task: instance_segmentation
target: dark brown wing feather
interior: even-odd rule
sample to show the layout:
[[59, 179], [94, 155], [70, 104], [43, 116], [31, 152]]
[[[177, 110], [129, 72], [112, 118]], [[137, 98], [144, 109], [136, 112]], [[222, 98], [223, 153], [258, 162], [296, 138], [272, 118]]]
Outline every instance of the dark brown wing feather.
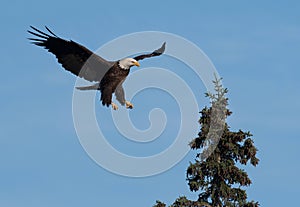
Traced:
[[102, 88], [101, 92], [101, 96], [100, 100], [101, 100], [103, 105], [106, 105], [108, 107], [110, 104], [111, 106], [112, 98], [112, 94], [113, 92], [112, 87], [108, 86], [109, 87]]
[[55, 55], [59, 63], [61, 63], [64, 68], [72, 73], [89, 81], [101, 81], [101, 80], [105, 74], [114, 63], [106, 60], [92, 52], [83, 46], [71, 40], [69, 41], [60, 38], [54, 34], [51, 30], [46, 27], [47, 30], [51, 35], [43, 32], [31, 26], [31, 28], [36, 32], [30, 31], [27, 32], [40, 38], [29, 38], [33, 44], [43, 47]]
[[164, 42], [162, 46], [158, 49], [152, 52], [152, 53], [140, 55], [133, 58], [138, 61], [140, 60], [143, 60], [144, 58], [148, 58], [156, 56], [159, 56], [164, 53], [165, 49], [166, 42]]

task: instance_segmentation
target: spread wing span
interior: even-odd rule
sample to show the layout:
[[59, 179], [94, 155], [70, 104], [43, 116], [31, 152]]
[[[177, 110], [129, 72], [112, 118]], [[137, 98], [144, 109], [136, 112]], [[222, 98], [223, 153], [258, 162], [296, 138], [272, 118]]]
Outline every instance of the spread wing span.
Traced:
[[[27, 31], [35, 37], [29, 39], [31, 43], [44, 48], [55, 55], [58, 61], [63, 67], [63, 68], [80, 77], [92, 82], [94, 81], [98, 83], [88, 86], [76, 87], [81, 90], [100, 90], [102, 103], [108, 106], [112, 104], [112, 94], [115, 93], [117, 99], [122, 105], [126, 105], [127, 108], [132, 108], [133, 106], [131, 103], [125, 100], [125, 93], [122, 84], [129, 73], [130, 66], [135, 66], [129, 62], [127, 66], [122, 67], [118, 61], [108, 61], [94, 53], [85, 47], [71, 40], [66, 40], [61, 38], [56, 35], [47, 27], [45, 26], [46, 32], [40, 30], [30, 25], [31, 31]], [[165, 41], [160, 48], [151, 53], [139, 55], [133, 58], [137, 61], [152, 57], [159, 56], [164, 53], [166, 44]], [[119, 61], [129, 61], [132, 58], [125, 58]], [[112, 108], [116, 109], [115, 103]]]

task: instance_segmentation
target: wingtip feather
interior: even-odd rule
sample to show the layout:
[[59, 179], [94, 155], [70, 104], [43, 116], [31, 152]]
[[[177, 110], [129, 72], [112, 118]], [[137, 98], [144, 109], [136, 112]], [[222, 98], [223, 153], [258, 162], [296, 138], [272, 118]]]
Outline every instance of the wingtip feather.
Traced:
[[37, 36], [44, 39], [48, 39], [48, 37], [46, 36], [44, 36], [40, 34], [38, 34], [34, 32], [28, 30], [28, 34], [29, 33], [33, 35]]
[[56, 37], [59, 37], [53, 33], [46, 25], [45, 27], [49, 33], [50, 33]]
[[[44, 32], [32, 26], [29, 27], [31, 28], [37, 32], [41, 34], [38, 34], [42, 36], [43, 34], [45, 37], [43, 38], [47, 38], [52, 37], [48, 34], [47, 34]], [[36, 33], [28, 31], [31, 33], [37, 35]]]
[[154, 51], [154, 53], [159, 54], [160, 55], [164, 53], [166, 45], [166, 42], [164, 42], [160, 48]]

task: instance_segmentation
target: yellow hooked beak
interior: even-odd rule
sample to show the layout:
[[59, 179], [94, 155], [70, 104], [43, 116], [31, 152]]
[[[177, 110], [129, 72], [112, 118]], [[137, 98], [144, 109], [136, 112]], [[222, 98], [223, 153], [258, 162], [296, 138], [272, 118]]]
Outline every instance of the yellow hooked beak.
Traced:
[[134, 64], [135, 66], [140, 67], [139, 61], [138, 63], [137, 60]]

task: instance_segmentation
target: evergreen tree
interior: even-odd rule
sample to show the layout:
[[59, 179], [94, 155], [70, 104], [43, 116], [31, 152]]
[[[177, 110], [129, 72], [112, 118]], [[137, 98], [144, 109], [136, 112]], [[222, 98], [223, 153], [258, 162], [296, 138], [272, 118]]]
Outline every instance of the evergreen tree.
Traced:
[[[251, 181], [245, 171], [237, 167], [237, 164], [245, 165], [250, 162], [254, 166], [258, 165], [259, 160], [256, 156], [257, 150], [251, 138], [251, 133], [240, 130], [236, 132], [230, 131], [230, 127], [226, 124], [226, 118], [233, 113], [227, 108], [228, 104], [228, 100], [226, 97], [227, 89], [222, 87], [220, 79], [214, 79], [215, 89], [215, 94], [207, 93], [205, 95], [211, 99], [211, 107], [205, 107], [201, 112], [201, 117], [199, 121], [201, 129], [198, 135], [190, 144], [191, 148], [198, 151], [195, 161], [188, 166], [187, 173], [187, 179], [190, 190], [195, 192], [200, 190], [200, 193], [197, 201], [193, 201], [189, 200], [185, 197], [178, 198], [170, 207], [259, 207], [258, 202], [248, 202], [246, 191], [242, 188], [250, 185]], [[166, 205], [158, 201], [154, 207], [162, 207]]]

